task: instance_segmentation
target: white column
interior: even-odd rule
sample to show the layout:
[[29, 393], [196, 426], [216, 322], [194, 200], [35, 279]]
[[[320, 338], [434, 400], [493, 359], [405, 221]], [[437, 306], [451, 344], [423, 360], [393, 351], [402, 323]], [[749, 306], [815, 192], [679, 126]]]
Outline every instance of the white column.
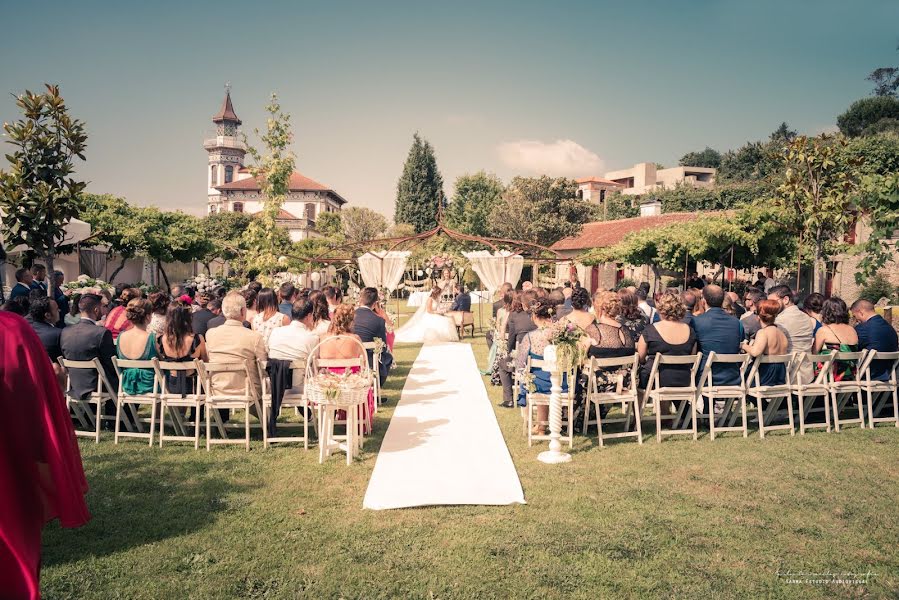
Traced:
[[[549, 450], [538, 454], [538, 460], [548, 464], [554, 464], [571, 462], [571, 454], [561, 452], [560, 434], [562, 425], [561, 386], [562, 374], [557, 363], [557, 348], [553, 345], [548, 345], [544, 351], [545, 369], [550, 372], [551, 385], [550, 396], [549, 417], [550, 435]], [[571, 390], [573, 391], [574, 382], [568, 382]]]

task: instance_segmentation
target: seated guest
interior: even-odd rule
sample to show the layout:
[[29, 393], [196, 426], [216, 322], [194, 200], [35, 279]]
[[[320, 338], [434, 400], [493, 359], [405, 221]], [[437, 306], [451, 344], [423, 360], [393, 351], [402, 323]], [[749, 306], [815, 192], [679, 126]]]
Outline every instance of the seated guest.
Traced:
[[525, 292], [528, 291], [532, 290], [534, 286], [532, 282], [528, 280], [522, 282], [522, 286], [521, 291]]
[[293, 304], [296, 299], [297, 294], [297, 290], [293, 283], [289, 282], [285, 282], [279, 287], [278, 294], [279, 303], [278, 306], [278, 311], [288, 317], [292, 317], [292, 312]]
[[686, 291], [681, 294], [681, 300], [685, 308], [685, 313], [682, 322], [691, 326], [694, 318], [693, 314], [697, 301], [696, 293], [690, 291]]
[[[374, 313], [374, 309], [378, 302], [378, 291], [371, 287], [366, 287], [360, 292], [359, 301], [360, 306], [356, 309], [353, 322], [353, 332], [364, 343], [373, 342], [375, 338], [379, 338], [386, 344], [387, 337], [386, 322], [383, 318]], [[389, 349], [385, 348], [380, 357], [380, 362], [377, 366], [381, 385], [385, 383], [389, 371], [394, 359]], [[371, 366], [373, 358], [373, 350], [367, 350], [368, 359]]]
[[279, 312], [276, 294], [272, 288], [263, 288], [256, 297], [256, 307], [257, 313], [251, 321], [252, 329], [261, 335], [264, 341], [268, 339], [269, 336], [274, 329], [288, 324], [290, 320], [287, 316]]
[[574, 324], [581, 329], [585, 331], [594, 324], [596, 318], [589, 311], [591, 306], [595, 306], [593, 299], [591, 299], [590, 294], [585, 288], [580, 287], [572, 290], [570, 301], [570, 310], [567, 314], [559, 316], [559, 320], [563, 319]]
[[247, 307], [247, 313], [245, 321], [252, 323], [252, 322], [256, 315], [257, 298], [258, 294], [262, 289], [262, 285], [252, 280], [241, 293], [244, 296]]
[[111, 333], [114, 341], [117, 339], [120, 333], [129, 329], [132, 325], [126, 315], [126, 306], [131, 300], [141, 298], [143, 293], [137, 288], [126, 287], [122, 291], [119, 297], [121, 304], [111, 309], [106, 318], [104, 325]]
[[751, 288], [744, 293], [744, 305], [746, 308], [744, 315], [740, 318], [744, 328], [744, 335], [747, 340], [752, 341], [757, 333], [761, 328], [761, 324], [760, 319], [757, 314], [757, 307], [761, 301], [765, 299], [765, 295], [759, 290]]
[[[176, 299], [169, 305], [165, 319], [165, 327], [163, 333], [156, 338], [156, 352], [160, 361], [177, 363], [192, 362], [196, 359], [203, 361], [209, 360], [204, 338], [192, 331], [192, 308], [185, 302]], [[185, 371], [164, 371], [166, 389], [169, 394], [179, 394], [183, 396], [194, 393], [196, 387], [196, 372], [192, 369]], [[228, 421], [229, 409], [219, 409], [222, 421]], [[187, 419], [193, 422], [195, 415], [192, 409]]]
[[321, 337], [327, 333], [330, 327], [330, 315], [331, 317], [330, 306], [323, 291], [318, 290], [311, 293], [309, 297], [314, 306], [313, 312], [314, 332]]
[[[894, 352], [899, 351], [899, 341], [896, 330], [880, 315], [875, 312], [874, 304], [867, 300], [860, 299], [852, 304], [851, 309], [852, 315], [858, 323], [855, 328], [857, 333], [858, 347], [862, 349], [875, 350], [879, 352]], [[873, 360], [870, 366], [871, 378], [880, 381], [889, 381], [891, 362], [880, 360]]]
[[505, 303], [505, 298], [506, 294], [514, 292], [514, 288], [511, 283], [505, 282], [500, 287], [498, 291], [498, 300], [492, 304], [493, 317], [496, 318], [500, 309], [504, 307]]
[[[682, 322], [685, 310], [678, 295], [665, 293], [661, 296], [655, 305], [660, 317], [660, 321], [646, 326], [637, 344], [637, 351], [643, 365], [641, 371], [639, 388], [647, 389], [653, 366], [655, 355], [686, 356], [694, 353], [696, 345], [696, 335], [694, 329]], [[658, 372], [660, 387], [687, 387], [691, 385], [689, 365], [662, 365]], [[664, 414], [668, 407], [660, 407]]]
[[[98, 357], [112, 390], [103, 390], [115, 394], [118, 390], [118, 377], [111, 358], [117, 354], [111, 331], [97, 324], [102, 314], [102, 298], [95, 294], [83, 294], [78, 303], [80, 318], [79, 322], [63, 329], [60, 338], [61, 353], [66, 359], [78, 361], [90, 361]], [[85, 399], [98, 389], [98, 372], [93, 369], [69, 369], [70, 388], [67, 393], [72, 399]], [[103, 409], [106, 415], [115, 415], [115, 404], [109, 400]]]
[[816, 334], [822, 325], [821, 313], [823, 305], [825, 299], [823, 295], [819, 293], [810, 293], [803, 301], [801, 310], [816, 321], [815, 332]]
[[13, 298], [9, 298], [3, 307], [3, 311], [11, 312], [20, 316], [25, 317], [28, 313], [30, 305], [30, 300], [28, 295], [20, 295]]
[[[822, 326], [816, 332], [813, 347], [813, 353], [850, 352], [857, 352], [859, 340], [857, 331], [849, 323], [849, 311], [845, 303], [841, 298], [834, 296], [823, 300], [820, 314]], [[846, 378], [852, 379], [855, 374], [855, 364], [850, 361], [839, 361], [840, 364], [835, 364], [832, 369], [834, 381], [840, 381]]]
[[54, 300], [45, 295], [34, 299], [30, 302], [28, 314], [26, 319], [40, 340], [55, 368], [60, 368], [57, 361], [58, 357], [62, 355], [60, 344], [60, 338], [62, 330], [55, 326], [59, 319], [58, 308]]
[[454, 290], [456, 294], [452, 305], [449, 312], [471, 312], [471, 298], [469, 294], [461, 283], [454, 283]]
[[[814, 332], [816, 324], [815, 320], [802, 312], [794, 302], [794, 295], [788, 285], [778, 285], [770, 288], [768, 292], [768, 299], [778, 300], [782, 306], [782, 310], [778, 315], [776, 321], [777, 326], [781, 328], [787, 337], [789, 344], [787, 352], [812, 352], [814, 337]], [[798, 381], [792, 383], [810, 383], [814, 376], [812, 364], [806, 361], [798, 373]]]
[[331, 315], [342, 302], [343, 296], [339, 287], [329, 285], [324, 287], [323, 292], [328, 305], [329, 315]]
[[[506, 324], [505, 332], [507, 343], [507, 356], [513, 356], [520, 339], [528, 332], [536, 329], [536, 325], [532, 319], [530, 311], [531, 304], [536, 300], [536, 294], [534, 289], [517, 294], [511, 308]], [[515, 365], [507, 361], [500, 365], [499, 377], [503, 388], [503, 401], [500, 406], [513, 408], [513, 377], [515, 370]]]
[[31, 285], [33, 281], [33, 276], [30, 270], [26, 268], [20, 268], [15, 271], [16, 284], [11, 288], [9, 300], [11, 300], [21, 296], [28, 297], [32, 289]]
[[[208, 322], [206, 327], [207, 333], [208, 330], [223, 324], [226, 320], [221, 311], [222, 303], [222, 298], [216, 297], [209, 301], [207, 307], [213, 315]], [[250, 324], [245, 322], [244, 327], [250, 328]]]
[[563, 303], [562, 308], [566, 310], [572, 310], [572, 304], [571, 300], [573, 292], [575, 288], [570, 285], [570, 282], [566, 282], [566, 283], [562, 290], [563, 298], [564, 299]]
[[[745, 338], [741, 322], [735, 316], [727, 314], [722, 308], [725, 298], [725, 291], [719, 285], [709, 284], [702, 289], [702, 296], [708, 308], [705, 313], [694, 318], [692, 326], [696, 334], [698, 349], [703, 356], [699, 366], [700, 374], [704, 368], [706, 360], [711, 352], [718, 354], [739, 354], [741, 341]], [[712, 375], [712, 383], [716, 386], [732, 386], [741, 384], [739, 364], [721, 364], [716, 366]]]
[[169, 304], [169, 296], [164, 292], [154, 292], [149, 294], [148, 299], [153, 306], [153, 312], [148, 330], [153, 332], [158, 340], [162, 336], [165, 324], [166, 314]]
[[740, 296], [736, 292], [730, 291], [726, 293], [726, 298], [729, 299], [734, 312], [733, 313], [737, 318], [741, 318], [746, 313], [746, 309], [744, 305], [740, 302]]
[[[323, 359], [351, 359], [359, 357], [367, 360], [362, 354], [359, 345], [361, 338], [353, 332], [355, 316], [355, 312], [350, 305], [338, 304], [333, 312], [328, 332], [323, 336], [319, 350], [319, 356]], [[375, 408], [373, 390], [370, 388], [367, 401], [368, 407], [368, 419], [366, 423], [366, 430], [371, 431], [373, 413]], [[333, 372], [342, 373], [347, 370], [342, 367], [329, 367], [328, 370]], [[359, 372], [359, 367], [353, 367], [350, 372]], [[342, 418], [338, 415], [338, 420]]]
[[[295, 301], [292, 307], [292, 320], [289, 325], [277, 328], [273, 331], [268, 340], [267, 346], [269, 365], [268, 371], [274, 382], [275, 374], [273, 367], [273, 361], [283, 361], [287, 362], [300, 361], [305, 363], [319, 341], [319, 336], [313, 332], [313, 305], [308, 299]], [[301, 369], [293, 369], [291, 382], [287, 384], [287, 377], [285, 372], [285, 385], [289, 385], [293, 388], [301, 390], [305, 373], [305, 367]]]
[[617, 318], [622, 325], [631, 335], [635, 343], [641, 336], [645, 328], [649, 323], [647, 316], [640, 310], [638, 299], [634, 292], [623, 287], [618, 293], [621, 299], [621, 311]]
[[[755, 306], [758, 318], [761, 326], [751, 342], [743, 341], [740, 349], [754, 358], [765, 355], [782, 355], [787, 353], [788, 343], [786, 335], [775, 325], [775, 321], [782, 308], [778, 301], [763, 299]], [[760, 364], [758, 370], [759, 386], [769, 386], [784, 385], [786, 381], [786, 363], [771, 363], [769, 364]], [[749, 386], [756, 386], [755, 381], [749, 381]]]
[[651, 306], [648, 301], [648, 283], [645, 287], [642, 285], [634, 292], [638, 302], [638, 308], [646, 317], [649, 323], [655, 322], [660, 319], [656, 311], [656, 309]]
[[[528, 358], [542, 360], [545, 347], [550, 344], [549, 337], [550, 333], [549, 329], [553, 322], [556, 304], [548, 299], [537, 299], [531, 306], [531, 314], [535, 328], [525, 333], [521, 341], [516, 358], [516, 370], [523, 371], [526, 367]], [[537, 367], [532, 367], [530, 372], [533, 378], [533, 383], [536, 393], [549, 394], [551, 386], [550, 373]], [[548, 406], [542, 405], [537, 407], [537, 415], [533, 430], [533, 434], [542, 435], [546, 427], [545, 423], [548, 419]], [[527, 389], [523, 386], [518, 392], [518, 406], [522, 408], [522, 416], [527, 420]], [[567, 391], [567, 378], [563, 378], [562, 387], [563, 391]]]
[[71, 302], [70, 305], [69, 313], [64, 316], [64, 322], [65, 326], [77, 324], [80, 320], [80, 315], [78, 307], [78, 298], [76, 297], [75, 301]]
[[196, 304], [198, 308], [194, 310], [192, 320], [192, 327], [195, 333], [202, 336], [206, 334], [210, 321], [217, 315], [210, 310], [209, 305], [211, 298], [209, 292], [198, 292], [195, 297]]
[[558, 321], [568, 315], [571, 311], [570, 307], [566, 309], [564, 305], [565, 298], [561, 288], [557, 288], [547, 294], [547, 297], [554, 306], [554, 320]]
[[[151, 319], [153, 306], [149, 300], [138, 298], [130, 301], [125, 308], [128, 321], [132, 324], [131, 328], [121, 333], [116, 340], [116, 351], [118, 359], [133, 360], [150, 360], [157, 356], [155, 334], [147, 329]], [[121, 386], [124, 392], [129, 395], [148, 394], [154, 392], [154, 369], [124, 368], [121, 372]]]
[[52, 285], [51, 295], [57, 304], [59, 316], [59, 320], [55, 325], [60, 328], [65, 327], [64, 316], [69, 313], [70, 307], [69, 299], [62, 288], [64, 281], [64, 274], [58, 270], [53, 272], [51, 283]]
[[[258, 332], [244, 328], [243, 324], [247, 311], [245, 298], [238, 292], [231, 292], [223, 298], [222, 311], [227, 320], [223, 325], [208, 331], [206, 342], [209, 362], [241, 362], [248, 361], [250, 391], [257, 399], [261, 398], [261, 382], [259, 378], [258, 362], [266, 360], [267, 356], [264, 339]], [[216, 391], [222, 394], [241, 395], [245, 393], [246, 376], [240, 373], [220, 373], [213, 380]]]

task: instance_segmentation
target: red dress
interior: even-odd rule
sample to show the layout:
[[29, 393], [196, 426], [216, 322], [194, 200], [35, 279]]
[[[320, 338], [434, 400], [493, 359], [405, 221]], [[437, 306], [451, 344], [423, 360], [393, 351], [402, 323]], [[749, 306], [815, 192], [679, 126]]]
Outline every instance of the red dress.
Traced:
[[119, 334], [131, 328], [133, 325], [128, 319], [126, 313], [126, 308], [123, 306], [117, 306], [110, 311], [105, 320], [105, 327], [112, 333], [113, 341], [114, 341], [118, 338]]
[[62, 527], [75, 527], [85, 524], [90, 518], [84, 496], [87, 486], [71, 419], [48, 356], [36, 334], [23, 318], [9, 312], [0, 312], [0, 419], [0, 598], [35, 599], [40, 597], [39, 576], [41, 549], [41, 530], [46, 522], [59, 517]]

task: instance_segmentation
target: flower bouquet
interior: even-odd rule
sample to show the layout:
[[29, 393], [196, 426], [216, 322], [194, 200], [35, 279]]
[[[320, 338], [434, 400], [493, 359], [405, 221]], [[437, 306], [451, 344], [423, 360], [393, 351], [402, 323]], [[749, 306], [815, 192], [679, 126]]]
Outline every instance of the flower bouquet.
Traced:
[[568, 371], [582, 362], [585, 357], [585, 348], [581, 342], [586, 334], [583, 329], [568, 321], [557, 321], [547, 327], [546, 334], [548, 342], [557, 348], [557, 360], [560, 370]]
[[214, 278], [202, 273], [200, 273], [190, 280], [188, 281], [196, 291], [199, 294], [207, 296], [211, 295], [213, 289], [219, 286], [220, 282]]
[[453, 269], [454, 263], [454, 257], [446, 252], [433, 255], [429, 260], [427, 265], [433, 270], [441, 270], [445, 268]]
[[110, 284], [101, 279], [96, 279], [86, 275], [81, 275], [74, 281], [64, 283], [62, 286], [63, 293], [67, 296], [75, 298], [79, 297], [84, 294], [99, 294], [104, 290], [110, 293], [114, 293], [114, 287]]

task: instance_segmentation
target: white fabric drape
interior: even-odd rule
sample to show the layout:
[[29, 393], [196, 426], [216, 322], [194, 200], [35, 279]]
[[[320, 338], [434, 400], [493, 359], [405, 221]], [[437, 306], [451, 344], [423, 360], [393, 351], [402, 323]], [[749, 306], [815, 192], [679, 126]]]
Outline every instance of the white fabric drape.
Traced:
[[524, 260], [522, 256], [504, 250], [491, 253], [485, 250], [462, 253], [470, 262], [472, 267], [484, 285], [491, 293], [498, 289], [505, 282], [509, 282], [514, 288], [520, 279], [524, 264]]
[[397, 287], [405, 272], [407, 262], [411, 252], [407, 251], [371, 251], [358, 257], [357, 261], [365, 286], [379, 288], [386, 288], [391, 292]]

